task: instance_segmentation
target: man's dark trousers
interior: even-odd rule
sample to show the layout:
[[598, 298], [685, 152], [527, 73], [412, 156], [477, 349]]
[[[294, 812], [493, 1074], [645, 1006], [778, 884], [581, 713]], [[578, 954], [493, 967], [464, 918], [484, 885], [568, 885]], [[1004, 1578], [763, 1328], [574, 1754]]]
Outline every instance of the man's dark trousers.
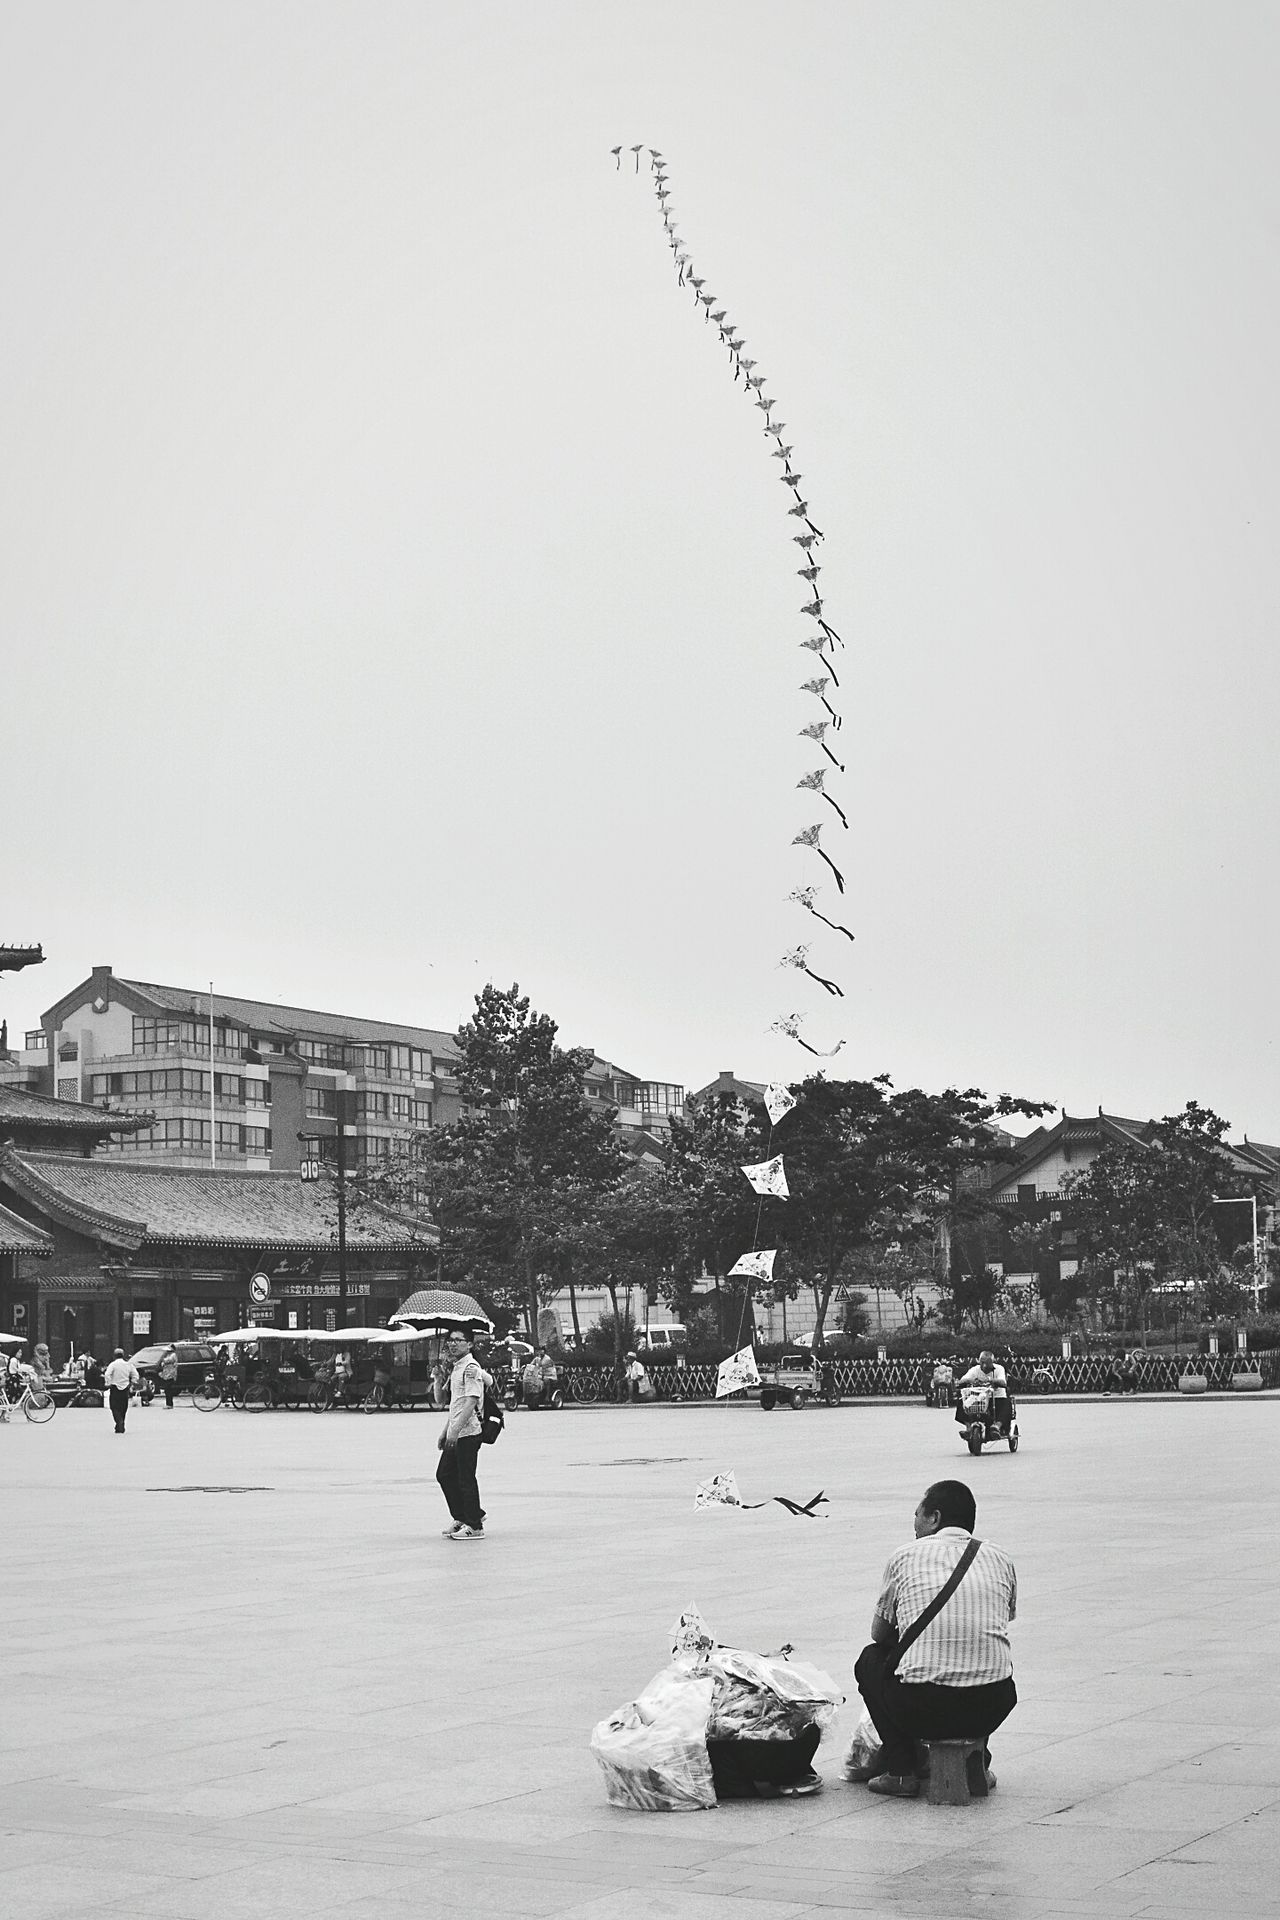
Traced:
[[476, 1475], [477, 1459], [482, 1442], [479, 1435], [458, 1439], [454, 1444], [441, 1450], [436, 1477], [454, 1521], [477, 1530], [482, 1530], [483, 1521]]
[[109, 1390], [109, 1404], [117, 1432], [123, 1432], [125, 1428], [125, 1419], [129, 1404], [129, 1393], [127, 1389], [113, 1386]]
[[988, 1736], [1006, 1719], [1016, 1704], [1017, 1694], [1013, 1679], [966, 1687], [904, 1682], [887, 1665], [890, 1650], [872, 1643], [860, 1653], [854, 1671], [859, 1690], [881, 1737], [883, 1772], [904, 1777], [914, 1772], [914, 1742]]

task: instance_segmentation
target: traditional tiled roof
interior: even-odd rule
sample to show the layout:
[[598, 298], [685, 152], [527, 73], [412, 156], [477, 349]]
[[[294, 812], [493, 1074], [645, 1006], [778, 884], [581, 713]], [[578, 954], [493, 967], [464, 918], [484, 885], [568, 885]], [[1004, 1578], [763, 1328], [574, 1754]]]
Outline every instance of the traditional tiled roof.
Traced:
[[[256, 1172], [138, 1165], [118, 1160], [98, 1160], [9, 1150], [0, 1156], [0, 1181], [50, 1218], [111, 1244], [132, 1250], [142, 1245], [198, 1245], [282, 1252], [331, 1252], [336, 1244], [336, 1215], [328, 1186], [303, 1183], [296, 1173], [281, 1171]], [[353, 1254], [389, 1255], [418, 1251], [438, 1243], [434, 1228], [415, 1225], [363, 1202], [347, 1209], [347, 1246]]]
[[0, 1206], [0, 1253], [5, 1255], [25, 1253], [47, 1258], [53, 1252], [53, 1240], [49, 1234], [5, 1208]]
[[12, 1084], [0, 1084], [0, 1140], [13, 1139], [21, 1144], [23, 1136], [55, 1132], [78, 1137], [89, 1135], [102, 1140], [114, 1132], [131, 1132], [150, 1125], [154, 1115], [108, 1108], [59, 1099], [32, 1092]]
[[[454, 1033], [230, 996], [214, 991], [215, 1020], [227, 1019], [258, 1031], [345, 1038], [353, 1041], [398, 1042], [417, 1045], [436, 1054], [454, 1057], [457, 1051]], [[120, 984], [154, 1003], [158, 1010], [188, 1015], [208, 1018], [209, 992], [120, 978]]]

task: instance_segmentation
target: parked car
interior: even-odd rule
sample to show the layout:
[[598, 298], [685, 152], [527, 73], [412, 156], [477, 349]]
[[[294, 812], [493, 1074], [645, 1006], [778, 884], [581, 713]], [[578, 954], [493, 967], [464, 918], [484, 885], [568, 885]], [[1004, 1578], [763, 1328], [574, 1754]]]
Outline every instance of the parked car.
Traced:
[[674, 1324], [669, 1326], [648, 1328], [647, 1333], [637, 1338], [637, 1347], [646, 1350], [656, 1362], [673, 1361], [678, 1353], [684, 1353], [687, 1348], [687, 1329], [682, 1325]]
[[[202, 1381], [214, 1363], [215, 1349], [205, 1342], [177, 1341], [172, 1343], [176, 1348], [178, 1359], [177, 1387], [179, 1391], [189, 1391]], [[170, 1343], [159, 1343], [142, 1348], [130, 1357], [143, 1382], [149, 1381], [153, 1387], [159, 1388], [159, 1364]]]

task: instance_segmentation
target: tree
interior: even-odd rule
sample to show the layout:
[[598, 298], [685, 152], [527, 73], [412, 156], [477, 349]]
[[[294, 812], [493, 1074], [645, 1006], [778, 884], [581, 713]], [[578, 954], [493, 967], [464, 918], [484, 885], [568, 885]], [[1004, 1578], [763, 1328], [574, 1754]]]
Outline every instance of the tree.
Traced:
[[633, 1289], [648, 1289], [657, 1276], [670, 1274], [679, 1248], [679, 1211], [661, 1176], [634, 1168], [615, 1184], [598, 1188], [585, 1202], [563, 1238], [563, 1254], [570, 1270], [584, 1284], [602, 1287], [608, 1294], [612, 1312], [604, 1318], [614, 1333], [615, 1360], [621, 1360], [631, 1323], [628, 1303]]
[[382, 1180], [384, 1194], [394, 1180], [411, 1181], [428, 1197], [449, 1267], [495, 1301], [518, 1305], [535, 1331], [539, 1306], [554, 1297], [565, 1283], [574, 1230], [601, 1196], [621, 1181], [627, 1164], [613, 1133], [614, 1110], [591, 1112], [583, 1097], [583, 1077], [593, 1058], [588, 1050], [559, 1048], [555, 1020], [533, 1011], [517, 985], [502, 991], [489, 984], [476, 996], [475, 1014], [455, 1035], [459, 1053], [458, 1084], [466, 1109], [458, 1122], [417, 1136], [413, 1156]]
[[1260, 1194], [1261, 1184], [1235, 1169], [1223, 1145], [1228, 1123], [1192, 1099], [1181, 1112], [1151, 1123], [1138, 1141], [1109, 1142], [1085, 1170], [1062, 1183], [1086, 1258], [1081, 1264], [1094, 1276], [1111, 1275], [1118, 1308], [1146, 1328], [1152, 1289], [1168, 1280], [1193, 1292], [1201, 1312], [1231, 1311], [1238, 1303], [1240, 1277], [1225, 1265], [1219, 1238], [1218, 1201]]
[[[756, 1245], [763, 1228], [763, 1245], [774, 1244], [775, 1223], [785, 1203], [756, 1196], [743, 1176], [742, 1166], [763, 1161], [770, 1150], [770, 1132], [763, 1108], [746, 1105], [730, 1094], [717, 1094], [697, 1103], [684, 1120], [672, 1120], [665, 1178], [676, 1216], [676, 1271], [687, 1285], [697, 1274], [710, 1273], [715, 1283], [717, 1330], [722, 1343], [745, 1321], [747, 1291], [734, 1289], [734, 1326], [726, 1326], [727, 1276], [739, 1257]], [[778, 1273], [776, 1285], [794, 1290], [795, 1282]]]
[[829, 1081], [820, 1073], [794, 1087], [800, 1102], [787, 1119], [786, 1164], [793, 1196], [785, 1222], [785, 1243], [818, 1278], [816, 1285], [817, 1331], [820, 1339], [833, 1289], [849, 1259], [891, 1239], [910, 1241], [937, 1223], [950, 1228], [989, 1203], [981, 1199], [980, 1173], [1002, 1155], [994, 1122], [1015, 1112], [1035, 1116], [1045, 1111], [1044, 1104], [1004, 1095], [993, 1101], [978, 1089], [948, 1089], [938, 1095], [912, 1088], [895, 1093], [886, 1074], [869, 1081]]

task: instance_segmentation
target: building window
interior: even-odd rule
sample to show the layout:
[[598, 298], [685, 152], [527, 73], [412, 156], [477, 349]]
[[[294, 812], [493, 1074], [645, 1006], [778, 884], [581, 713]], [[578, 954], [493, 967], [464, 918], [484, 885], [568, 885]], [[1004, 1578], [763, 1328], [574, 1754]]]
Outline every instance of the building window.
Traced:
[[415, 1125], [422, 1128], [430, 1128], [433, 1123], [433, 1105], [431, 1101], [415, 1099], [413, 1117]]
[[326, 1118], [335, 1119], [337, 1108], [336, 1089], [330, 1087], [308, 1086], [305, 1095], [305, 1113], [308, 1118]]
[[417, 1082], [430, 1082], [433, 1076], [433, 1057], [429, 1051], [417, 1048], [411, 1048], [411, 1064], [412, 1078]]
[[393, 1093], [389, 1096], [389, 1117], [394, 1121], [404, 1124], [412, 1124], [414, 1116], [414, 1101], [412, 1095]]
[[389, 1060], [389, 1076], [395, 1080], [408, 1081], [413, 1077], [413, 1050], [406, 1045], [396, 1044], [387, 1049]]
[[246, 1107], [257, 1108], [265, 1108], [270, 1106], [270, 1084], [266, 1081], [245, 1078], [242, 1083], [243, 1101]]
[[246, 1125], [242, 1130], [245, 1154], [251, 1157], [269, 1157], [271, 1146], [271, 1135], [269, 1129]]
[[341, 1040], [303, 1039], [298, 1042], [299, 1057], [316, 1066], [342, 1069], [346, 1064], [346, 1048]]
[[387, 1093], [378, 1091], [361, 1091], [356, 1096], [356, 1122], [387, 1118], [389, 1097]]
[[46, 1033], [42, 1030], [28, 1030], [25, 1036], [25, 1050], [46, 1050], [48, 1042]]
[[239, 1075], [219, 1073], [215, 1075], [215, 1087], [217, 1098], [236, 1104], [243, 1104], [242, 1081]]

